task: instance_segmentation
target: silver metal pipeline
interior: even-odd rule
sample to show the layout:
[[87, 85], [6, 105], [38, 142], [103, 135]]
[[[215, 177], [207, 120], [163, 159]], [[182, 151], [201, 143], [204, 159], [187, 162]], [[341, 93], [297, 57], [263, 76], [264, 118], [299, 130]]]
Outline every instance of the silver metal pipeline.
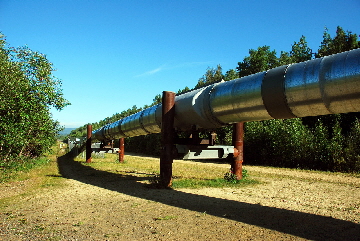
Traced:
[[[280, 119], [352, 112], [360, 112], [360, 49], [353, 50], [304, 62], [283, 66], [241, 78], [225, 82], [216, 83], [175, 97], [175, 129], [182, 131], [197, 129], [215, 129], [228, 124], [239, 122], [257, 121], [271, 119]], [[161, 132], [161, 104], [159, 104], [122, 119], [93, 131], [93, 138], [100, 140], [113, 139], [157, 133]]]

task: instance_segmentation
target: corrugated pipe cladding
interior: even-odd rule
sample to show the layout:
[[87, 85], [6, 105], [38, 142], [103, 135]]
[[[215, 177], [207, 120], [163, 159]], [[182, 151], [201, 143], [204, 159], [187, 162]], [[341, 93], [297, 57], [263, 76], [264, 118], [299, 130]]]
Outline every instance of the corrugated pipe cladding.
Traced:
[[[231, 123], [300, 117], [352, 112], [360, 112], [360, 49], [353, 50], [304, 62], [283, 66], [241, 78], [215, 84], [180, 95], [175, 97], [175, 129], [182, 131], [192, 130], [194, 125], [198, 129], [214, 129]], [[143, 135], [161, 132], [161, 104], [144, 110], [93, 131], [93, 137], [99, 140], [113, 139]]]

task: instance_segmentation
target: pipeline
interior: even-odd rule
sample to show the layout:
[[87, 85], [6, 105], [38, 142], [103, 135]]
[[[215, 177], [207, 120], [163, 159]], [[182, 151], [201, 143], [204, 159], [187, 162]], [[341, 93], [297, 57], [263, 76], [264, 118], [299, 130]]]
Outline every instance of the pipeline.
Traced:
[[[360, 112], [360, 49], [353, 50], [304, 62], [282, 66], [266, 71], [225, 82], [216, 83], [175, 97], [175, 115], [174, 128], [178, 131], [189, 131], [195, 128], [207, 130], [215, 129], [228, 124], [240, 122], [257, 121], [271, 119], [281, 119], [353, 112]], [[161, 103], [93, 131], [93, 137], [101, 141], [161, 132], [161, 117], [162, 113]]]

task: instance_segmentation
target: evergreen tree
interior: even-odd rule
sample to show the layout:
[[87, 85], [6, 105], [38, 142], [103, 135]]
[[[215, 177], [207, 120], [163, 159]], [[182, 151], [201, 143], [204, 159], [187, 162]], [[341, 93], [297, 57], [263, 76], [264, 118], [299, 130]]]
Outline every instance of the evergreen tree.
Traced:
[[160, 94], [158, 94], [154, 97], [152, 105], [160, 104], [162, 101], [162, 95]]
[[294, 42], [294, 44], [292, 46], [292, 50], [290, 51], [290, 55], [292, 63], [297, 63], [306, 61], [311, 59], [312, 57], [312, 50], [308, 47], [305, 36], [302, 36], [299, 41], [300, 42]]
[[177, 95], [180, 95], [185, 93], [191, 91], [189, 87], [186, 86], [185, 88], [181, 90], [181, 89], [178, 90]]
[[333, 54], [339, 53], [350, 50], [355, 49], [360, 47], [360, 43], [358, 40], [357, 34], [353, 34], [352, 32], [348, 31], [345, 32], [339, 25], [337, 28], [336, 35], [333, 39], [329, 33], [327, 28], [325, 28], [325, 30], [323, 34], [323, 39], [320, 46], [317, 54], [316, 55], [317, 58], [327, 56]]

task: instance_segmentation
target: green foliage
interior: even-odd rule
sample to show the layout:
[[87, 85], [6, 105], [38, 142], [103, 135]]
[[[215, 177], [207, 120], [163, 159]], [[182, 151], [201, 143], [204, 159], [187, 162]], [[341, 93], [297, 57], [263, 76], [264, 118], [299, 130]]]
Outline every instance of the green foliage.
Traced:
[[292, 58], [289, 53], [285, 51], [281, 51], [281, 52], [280, 56], [278, 60], [279, 62], [279, 66], [287, 65], [292, 63], [293, 62]]
[[37, 166], [42, 166], [46, 164], [50, 161], [48, 158], [42, 157], [38, 157], [40, 158], [24, 159], [19, 159], [15, 160], [13, 159], [6, 162], [0, 162], [0, 183], [5, 182], [14, 178], [21, 172], [26, 172]]
[[306, 61], [311, 59], [312, 57], [312, 50], [308, 47], [305, 36], [302, 36], [299, 41], [300, 42], [294, 42], [293, 46], [292, 44], [292, 49], [290, 52], [292, 63], [297, 63]]
[[259, 47], [255, 50], [250, 48], [249, 52], [250, 56], [245, 57], [242, 62], [238, 62], [238, 67], [236, 68], [238, 72], [240, 77], [241, 77], [253, 74], [271, 69], [279, 66], [279, 62], [275, 50], [271, 51], [269, 46], [261, 46], [263, 47]]
[[252, 49], [248, 50], [250, 55], [244, 58], [242, 62], [238, 62], [238, 67], [236, 68], [238, 72], [240, 77], [246, 76], [271, 69], [280, 66], [310, 60], [312, 56], [312, 50], [308, 47], [305, 36], [302, 36], [299, 41], [294, 43], [290, 52], [281, 51], [280, 57], [278, 58], [275, 50], [271, 51], [269, 46], [265, 46], [259, 47], [256, 50]]
[[15, 161], [23, 162], [28, 158], [40, 157], [44, 152], [49, 151], [55, 140], [56, 135], [61, 129], [59, 123], [53, 120], [50, 111], [50, 106], [60, 111], [66, 106], [70, 104], [63, 96], [61, 86], [61, 82], [51, 74], [54, 70], [51, 62], [47, 59], [45, 55], [33, 51], [26, 47], [13, 48], [8, 46], [4, 39], [0, 38], [0, 113], [0, 163], [7, 168], [12, 168], [12, 163]]
[[348, 31], [345, 32], [339, 25], [337, 28], [336, 35], [333, 39], [329, 33], [327, 28], [325, 28], [325, 30], [323, 34], [323, 41], [322, 41], [316, 57], [322, 57], [337, 53], [339, 53], [350, 50], [355, 49], [360, 47], [360, 43], [357, 38], [357, 34], [353, 34], [352, 32]]
[[235, 183], [239, 180], [237, 180], [237, 176], [232, 172], [228, 172], [224, 174], [224, 179], [229, 182], [231, 183]]
[[236, 175], [235, 175], [231, 169], [230, 168], [229, 172], [225, 173], [224, 175], [224, 179], [229, 182], [234, 184], [239, 183], [245, 179], [248, 178], [248, 174], [246, 169], [243, 168], [242, 171], [242, 179], [240, 180], [238, 180]]
[[155, 96], [153, 100], [153, 105], [154, 105], [162, 103], [162, 96], [159, 94]]
[[360, 120], [355, 120], [354, 124], [349, 133], [348, 138], [345, 139], [345, 159], [347, 160], [346, 165], [343, 166], [344, 171], [351, 172], [355, 172], [355, 171], [359, 172], [360, 168]]
[[235, 69], [231, 69], [227, 71], [224, 76], [224, 80], [227, 81], [239, 78], [239, 76]]
[[161, 144], [161, 136], [160, 132], [155, 134], [151, 134], [144, 136], [137, 136], [133, 137], [125, 138], [125, 143], [126, 151], [132, 152], [141, 153], [153, 156], [160, 156]]
[[195, 89], [197, 89], [214, 83], [222, 81], [222, 80], [224, 77], [222, 73], [222, 69], [221, 65], [217, 65], [217, 68], [208, 68], [205, 74], [199, 79], [197, 84], [195, 87]]
[[340, 118], [336, 119], [335, 123], [330, 129], [319, 120], [314, 128], [310, 128], [303, 124], [300, 118], [285, 120], [272, 120], [257, 122], [246, 123], [245, 131], [244, 150], [245, 160], [248, 164], [307, 169], [331, 171], [352, 172], [360, 172], [359, 147], [355, 145], [360, 142], [357, 138], [360, 137], [359, 120], [354, 123], [349, 135], [344, 135], [340, 126]]
[[217, 137], [216, 138], [216, 144], [227, 145], [232, 145], [232, 135], [233, 129], [232, 125], [228, 125], [223, 127], [222, 127], [216, 130]]
[[198, 179], [193, 178], [189, 179], [174, 179], [173, 181], [172, 188], [199, 188], [210, 187], [214, 188], [229, 187], [236, 187], [250, 185], [254, 185], [259, 183], [259, 181], [253, 179], [245, 178], [238, 180], [230, 181], [223, 178], [211, 179]]
[[245, 156], [244, 158], [249, 164], [270, 165], [288, 167], [298, 167], [299, 163], [308, 158], [307, 156], [308, 152], [307, 150], [309, 141], [308, 139], [309, 135], [309, 131], [302, 123], [300, 119], [291, 119], [287, 120], [272, 120], [246, 123], [245, 128], [244, 151]]
[[[200, 174], [197, 175], [203, 177], [199, 177], [193, 176], [191, 178], [187, 177], [179, 176], [173, 177], [172, 188], [198, 188], [211, 187], [215, 188], [228, 187], [237, 187], [241, 186], [258, 184], [259, 181], [250, 178], [246, 169], [242, 169], [242, 174], [243, 178], [238, 181], [236, 176], [231, 170], [224, 174], [224, 178], [207, 178]], [[160, 175], [155, 174], [150, 182], [150, 186], [148, 187], [158, 189], [165, 188], [161, 181]], [[177, 168], [181, 168], [180, 166]]]
[[[186, 86], [185, 88], [181, 90], [180, 88], [177, 93], [176, 94], [176, 95], [180, 95], [188, 92], [192, 90], [190, 88]], [[158, 103], [156, 104], [161, 104], [159, 103]]]

